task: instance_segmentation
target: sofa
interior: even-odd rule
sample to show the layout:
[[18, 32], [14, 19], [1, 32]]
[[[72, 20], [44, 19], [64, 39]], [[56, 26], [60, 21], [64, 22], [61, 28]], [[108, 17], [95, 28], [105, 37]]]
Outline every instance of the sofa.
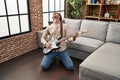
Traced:
[[[101, 21], [89, 20], [71, 19], [65, 18], [64, 21], [69, 27], [70, 31], [71, 35], [72, 34], [79, 31], [86, 29], [88, 30], [88, 32], [78, 36], [74, 42], [68, 42], [67, 45], [67, 49], [70, 56], [78, 59], [82, 59], [83, 61], [79, 66], [79, 79], [82, 80], [120, 80], [120, 44], [120, 23], [118, 22], [107, 22]], [[43, 45], [42, 44], [40, 41], [42, 34], [45, 31], [43, 30], [37, 32], [38, 40], [38, 45], [41, 49]]]

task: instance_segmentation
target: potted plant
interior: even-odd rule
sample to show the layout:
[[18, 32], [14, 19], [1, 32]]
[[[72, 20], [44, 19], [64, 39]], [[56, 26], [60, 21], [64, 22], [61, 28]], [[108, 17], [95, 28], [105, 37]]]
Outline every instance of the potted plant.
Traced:
[[110, 18], [115, 18], [115, 13], [110, 13]]
[[84, 8], [85, 3], [86, 4], [85, 0], [67, 0], [68, 4], [69, 4], [68, 13], [71, 17], [71, 18], [78, 19], [83, 18], [83, 12], [80, 10], [83, 6]]
[[93, 12], [93, 16], [95, 16], [96, 18], [97, 14], [96, 12], [95, 12]]

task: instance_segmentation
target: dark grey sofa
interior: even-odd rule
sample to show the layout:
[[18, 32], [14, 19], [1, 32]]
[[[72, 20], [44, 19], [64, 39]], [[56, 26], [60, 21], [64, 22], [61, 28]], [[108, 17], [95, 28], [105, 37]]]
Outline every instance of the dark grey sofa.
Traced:
[[[69, 19], [65, 18], [64, 20], [67, 25], [69, 26], [71, 34], [73, 34], [73, 33], [84, 29], [88, 29], [88, 33], [86, 33], [81, 36], [77, 37], [76, 41], [68, 43], [67, 44], [67, 49], [69, 53], [70, 56], [73, 57], [84, 60], [79, 66], [79, 76], [80, 80], [120, 80], [120, 44], [120, 23], [114, 22], [105, 22], [101, 21], [83, 20]], [[40, 41], [41, 36], [43, 32], [43, 30], [37, 32], [38, 38], [38, 44], [42, 49], [42, 45]]]

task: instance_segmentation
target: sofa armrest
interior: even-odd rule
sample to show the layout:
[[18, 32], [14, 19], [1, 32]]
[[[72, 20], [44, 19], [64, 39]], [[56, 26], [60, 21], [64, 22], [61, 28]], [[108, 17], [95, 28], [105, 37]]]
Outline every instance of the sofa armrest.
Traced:
[[43, 48], [43, 44], [41, 42], [41, 37], [45, 29], [38, 31], [37, 32], [37, 38], [38, 42], [37, 40], [38, 44], [38, 47]]

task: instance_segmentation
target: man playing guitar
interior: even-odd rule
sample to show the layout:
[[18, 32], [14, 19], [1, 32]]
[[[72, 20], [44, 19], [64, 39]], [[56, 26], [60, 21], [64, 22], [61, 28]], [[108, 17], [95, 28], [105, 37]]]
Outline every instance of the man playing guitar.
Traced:
[[[64, 38], [69, 36], [69, 29], [67, 25], [62, 23], [61, 20], [62, 22], [62, 16], [58, 13], [54, 13], [52, 17], [53, 19], [53, 23], [46, 28], [41, 38], [41, 42], [45, 45], [45, 49], [43, 49], [43, 53], [44, 51], [46, 54], [45, 56], [44, 54], [41, 64], [42, 69], [44, 70], [48, 69], [54, 57], [55, 58], [57, 55], [62, 62], [67, 70], [73, 70], [74, 66], [73, 68], [73, 63], [66, 50], [66, 44], [65, 42], [66, 40], [63, 40], [57, 44], [55, 44], [59, 46], [60, 47], [56, 50], [52, 49], [52, 44], [48, 41], [46, 40], [49, 35], [50, 42], [51, 41], [53, 41], [59, 37], [57, 36], [63, 36], [61, 37]], [[76, 40], [76, 34], [74, 34], [69, 38], [67, 40], [68, 41], [72, 41]], [[62, 30], [62, 35], [61, 34], [61, 28]], [[51, 50], [49, 51], [47, 52], [47, 50]], [[62, 29], [61, 27], [62, 24]]]

